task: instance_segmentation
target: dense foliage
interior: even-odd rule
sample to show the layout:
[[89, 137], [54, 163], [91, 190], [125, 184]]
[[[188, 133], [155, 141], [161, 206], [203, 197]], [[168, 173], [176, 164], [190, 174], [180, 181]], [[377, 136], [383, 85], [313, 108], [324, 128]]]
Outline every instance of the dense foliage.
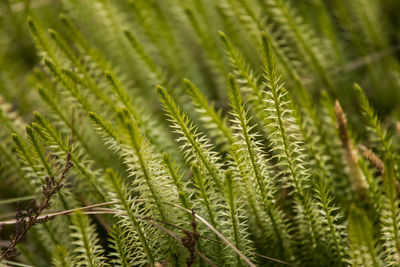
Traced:
[[397, 119], [400, 106], [399, 24], [400, 1], [394, 0], [95, 0], [26, 1], [4, 0], [0, 3], [0, 227], [1, 265], [8, 266], [358, 266], [400, 266], [400, 163], [399, 152], [400, 124]]

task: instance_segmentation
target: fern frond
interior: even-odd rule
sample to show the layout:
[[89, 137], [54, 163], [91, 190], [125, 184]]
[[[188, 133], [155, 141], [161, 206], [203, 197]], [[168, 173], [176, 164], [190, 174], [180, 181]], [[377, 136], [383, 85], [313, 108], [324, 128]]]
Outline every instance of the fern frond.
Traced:
[[257, 15], [247, 0], [242, 0], [238, 2], [242, 8], [244, 13], [249, 17], [249, 20], [244, 20], [243, 23], [247, 26], [248, 30], [253, 36], [257, 43], [259, 43], [259, 36], [260, 32], [267, 38], [275, 54], [280, 66], [282, 69], [301, 91], [305, 89], [302, 81], [301, 81], [298, 73], [302, 71], [304, 67], [298, 58], [299, 56], [297, 52], [292, 49], [293, 44], [286, 36], [284, 31], [279, 28], [280, 23], [275, 23], [272, 21], [267, 21], [262, 17]]
[[334, 93], [335, 90], [332, 81], [327, 71], [326, 66], [328, 63], [327, 56], [323, 54], [327, 47], [322, 48], [319, 44], [324, 43], [323, 39], [317, 39], [311, 29], [310, 30], [304, 22], [303, 24], [302, 18], [296, 14], [295, 10], [290, 5], [290, 4], [280, 0], [260, 0], [261, 4], [266, 12], [270, 15], [273, 20], [277, 22], [280, 27], [286, 32], [304, 54], [320, 77], [325, 86]]
[[90, 103], [87, 100], [78, 89], [75, 88], [71, 82], [71, 81], [66, 78], [64, 73], [60, 70], [56, 63], [51, 60], [52, 59], [45, 58], [44, 61], [45, 64], [48, 69], [52, 74], [77, 101], [81, 104], [83, 109], [86, 110], [92, 110]]
[[362, 111], [367, 125], [371, 140], [381, 156], [385, 155], [394, 165], [396, 171], [397, 173], [400, 169], [398, 165], [399, 160], [397, 154], [396, 156], [394, 145], [392, 139], [382, 125], [372, 106], [370, 104], [364, 93], [359, 85], [354, 84], [354, 88], [356, 92], [359, 104]]
[[209, 148], [210, 144], [206, 141], [205, 137], [197, 133], [196, 127], [185, 113], [181, 112], [180, 108], [176, 104], [174, 100], [166, 91], [163, 87], [159, 86], [158, 85], [157, 90], [166, 111], [172, 123], [173, 123], [172, 128], [181, 136], [177, 141], [183, 141], [184, 143], [181, 148], [188, 162], [198, 162], [204, 166], [216, 185], [218, 190], [222, 190], [222, 180], [220, 172], [221, 172], [219, 156]]
[[[205, 56], [205, 60], [207, 64], [211, 70], [213, 75], [218, 85], [220, 84], [223, 76], [226, 72], [226, 66], [222, 56], [221, 57], [220, 49], [217, 43], [213, 42], [212, 38], [208, 38], [207, 33], [205, 33], [198, 21], [196, 17], [191, 9], [186, 7], [185, 9], [185, 13], [187, 17], [190, 24], [191, 24], [193, 29], [201, 44], [204, 51]], [[216, 95], [220, 96], [223, 92], [217, 91]]]
[[221, 116], [221, 111], [215, 111], [213, 104], [209, 104], [207, 99], [191, 81], [184, 79], [184, 85], [187, 92], [190, 96], [192, 100], [196, 107], [196, 111], [198, 112], [203, 123], [207, 130], [210, 135], [216, 138], [216, 144], [223, 143], [221, 144], [229, 145], [233, 143], [232, 135], [230, 130], [225, 119]]
[[38, 139], [31, 126], [27, 125], [26, 130], [29, 140], [31, 144], [34, 148], [36, 152], [39, 157], [41, 162], [45, 168], [46, 172], [49, 177], [54, 176], [54, 174], [53, 170], [49, 164], [46, 158], [45, 154], [45, 150], [43, 146]]
[[[188, 187], [187, 183], [183, 181], [182, 173], [181, 175], [179, 172], [179, 168], [180, 167], [176, 166], [176, 163], [169, 154], [165, 153], [163, 155], [163, 163], [166, 167], [170, 177], [171, 177], [174, 182], [181, 203], [183, 207], [191, 211], [192, 207], [191, 194], [187, 194]], [[188, 215], [190, 217], [191, 217], [189, 213]]]
[[[68, 146], [68, 142], [64, 140], [52, 124], [39, 114], [40, 113], [34, 112], [35, 121], [32, 125], [32, 128], [45, 140], [47, 144], [54, 148], [54, 153], [60, 153], [65, 155], [71, 152], [71, 148]], [[99, 171], [93, 171], [90, 166], [92, 162], [83, 160], [72, 153], [71, 160], [74, 164], [79, 172], [86, 178], [89, 183], [96, 191], [100, 197], [104, 200], [104, 193], [103, 186], [104, 182], [98, 172]]]
[[150, 57], [146, 52], [142, 46], [131, 32], [125, 29], [124, 33], [126, 37], [129, 41], [131, 45], [150, 71], [151, 77], [150, 77], [153, 81], [154, 79], [153, 86], [157, 84], [165, 84], [166, 80], [165, 74], [163, 74], [161, 70], [158, 68], [156, 64]]
[[72, 260], [72, 255], [70, 255], [65, 246], [61, 245], [57, 246], [54, 252], [53, 259], [53, 265], [56, 267], [64, 267], [75, 266], [76, 263], [75, 262], [73, 258]]
[[[181, 148], [186, 158], [188, 163], [192, 165], [194, 183], [198, 191], [199, 196], [206, 213], [210, 219], [211, 224], [218, 229], [227, 223], [231, 226], [232, 221], [226, 221], [225, 215], [222, 215], [220, 210], [215, 208], [226, 201], [221, 193], [223, 192], [223, 187], [222, 178], [223, 172], [221, 164], [221, 160], [217, 154], [209, 149], [209, 144], [196, 132], [196, 128], [191, 122], [187, 115], [181, 112], [172, 97], [168, 95], [164, 88], [158, 87], [158, 92], [170, 119], [173, 124], [173, 128], [181, 137], [177, 140], [185, 142]], [[221, 251], [221, 246], [217, 245], [218, 251]], [[222, 260], [217, 258], [219, 263]]]
[[[259, 77], [255, 73], [250, 67], [241, 54], [234, 46], [228, 38], [222, 31], [219, 34], [222, 41], [235, 75], [237, 77], [237, 81], [245, 92], [248, 93], [248, 98], [251, 103], [256, 115], [259, 119], [260, 123], [264, 124], [268, 117], [264, 110], [265, 108], [264, 101], [264, 93], [259, 83]], [[262, 130], [267, 131], [266, 128]]]
[[79, 30], [77, 25], [68, 17], [64, 14], [62, 13], [59, 17], [60, 20], [65, 29], [70, 33], [70, 36], [73, 36], [73, 40], [82, 47], [85, 52], [85, 54], [90, 55], [92, 59], [96, 59], [96, 62], [105, 69], [108, 69], [108, 63], [104, 58], [104, 57], [97, 52], [88, 42], [86, 38], [85, 38], [80, 30]]
[[237, 49], [233, 45], [224, 32], [219, 32], [219, 35], [229, 59], [231, 64], [234, 69], [234, 73], [239, 77], [239, 81], [241, 86], [245, 86], [252, 90], [256, 96], [261, 96], [260, 88], [258, 85], [258, 78], [245, 59]]
[[[24, 126], [18, 114], [12, 111], [10, 105], [5, 102], [4, 98], [0, 94], [0, 136], [1, 144], [0, 142], [1, 166], [1, 171], [2, 175], [6, 181], [15, 181], [10, 183], [10, 185], [15, 185], [15, 189], [19, 188], [20, 189], [24, 188], [23, 184], [30, 186], [32, 181], [30, 178], [25, 176], [25, 172], [26, 173], [23, 169], [24, 167], [18, 159], [19, 153], [15, 153], [15, 149], [13, 145], [12, 134], [13, 133], [18, 135], [23, 133], [23, 128]], [[29, 188], [30, 190], [35, 188]], [[14, 178], [19, 177], [16, 179]]]
[[100, 99], [112, 106], [113, 106], [113, 103], [107, 98], [103, 94], [95, 83], [90, 76], [87, 71], [82, 64], [80, 60], [74, 51], [70, 48], [66, 42], [55, 30], [51, 29], [49, 29], [49, 33], [50, 37], [58, 47], [63, 53], [71, 62], [83, 76], [83, 78], [86, 84], [85, 85], [89, 88], [91, 92], [97, 96]]
[[[301, 157], [297, 157], [294, 155], [302, 155], [300, 149], [296, 135], [298, 130], [295, 119], [291, 116], [292, 110], [286, 105], [289, 103], [286, 96], [287, 93], [284, 89], [279, 77], [276, 72], [276, 66], [269, 43], [264, 42], [265, 60], [265, 85], [268, 89], [266, 102], [268, 106], [267, 112], [271, 114], [272, 122], [269, 126], [275, 130], [271, 134], [271, 138], [273, 149], [277, 151], [277, 153], [282, 154], [281, 159], [288, 168], [289, 183], [294, 187], [299, 195], [303, 195], [306, 185], [306, 180], [309, 178], [305, 172], [301, 172], [303, 161]], [[288, 134], [288, 130], [294, 131], [291, 136]]]
[[[225, 178], [225, 198], [227, 199], [228, 207], [227, 211], [230, 218], [231, 238], [234, 242], [235, 247], [239, 249], [242, 253], [253, 260], [254, 260], [254, 250], [253, 243], [250, 239], [249, 227], [247, 221], [243, 218], [247, 217], [245, 215], [243, 204], [237, 196], [237, 191], [240, 187], [236, 186], [237, 182], [233, 180], [233, 176], [231, 171], [227, 171]], [[236, 254], [235, 261], [237, 266], [245, 266], [245, 264], [240, 257]]]
[[[299, 132], [298, 123], [293, 115], [293, 111], [290, 107], [287, 93], [280, 82], [280, 78], [277, 74], [274, 60], [271, 49], [268, 43], [264, 43], [265, 59], [265, 85], [268, 90], [266, 102], [268, 106], [267, 112], [270, 112], [271, 122], [269, 125], [273, 130], [270, 135], [272, 151], [277, 157], [278, 163], [276, 167], [283, 169], [276, 174], [281, 176], [285, 187], [293, 188], [294, 194], [296, 217], [298, 221], [297, 226], [299, 232], [299, 236], [303, 236], [302, 240], [298, 240], [303, 248], [299, 251], [303, 256], [300, 260], [305, 262], [312, 261], [307, 264], [317, 264], [316, 262], [318, 257], [313, 256], [311, 251], [317, 249], [313, 252], [321, 256], [318, 261], [323, 260], [322, 254], [319, 250], [323, 250], [321, 229], [323, 228], [318, 207], [316, 202], [309, 193], [309, 189], [311, 185], [311, 178], [310, 171], [304, 160], [305, 155], [302, 141], [298, 133]], [[309, 247], [304, 251], [303, 247]]]
[[12, 134], [12, 138], [22, 161], [23, 162], [24, 162], [27, 167], [26, 166], [26, 171], [29, 175], [31, 180], [30, 183], [33, 187], [36, 187], [36, 190], [39, 190], [40, 186], [44, 182], [44, 178], [40, 169], [36, 164], [30, 154], [31, 154], [27, 146], [20, 136], [19, 137], [16, 133]]
[[117, 154], [121, 152], [123, 148], [122, 147], [122, 142], [120, 139], [116, 129], [106, 121], [94, 112], [89, 112], [88, 114], [91, 121], [97, 133], [101, 136], [104, 141], [105, 145], [112, 151]]
[[[41, 178], [41, 184], [44, 184], [44, 177], [54, 177], [58, 169], [57, 162], [52, 161], [50, 154], [46, 155], [45, 148], [41, 143], [37, 135], [31, 126], [27, 125], [26, 130], [30, 144], [32, 145], [34, 152], [31, 153], [32, 160], [31, 158], [29, 161], [27, 157], [28, 162], [32, 162], [34, 157], [38, 163], [37, 165], [43, 169], [39, 174]], [[75, 201], [71, 198], [69, 190], [63, 190], [63, 192], [59, 192], [58, 199], [63, 209], [69, 209]], [[19, 147], [23, 148], [22, 139], [18, 141]], [[14, 139], [18, 139], [18, 137], [14, 135]]]
[[[155, 47], [153, 49], [158, 51], [151, 52], [151, 54], [159, 54], [168, 66], [168, 73], [173, 74], [179, 79], [183, 78], [183, 69], [188, 65], [184, 57], [185, 52], [184, 52], [180, 43], [171, 24], [172, 21], [167, 19], [169, 11], [163, 9], [161, 3], [161, 7], [155, 6], [145, 1], [139, 1], [130, 4], [130, 8], [135, 15], [135, 21], [145, 36], [149, 40], [146, 44], [146, 49], [148, 46]], [[165, 35], [165, 38], [160, 37], [160, 33], [164, 37]], [[178, 50], [184, 53], [177, 53]], [[171, 49], [165, 49], [165, 47], [169, 47]], [[181, 14], [172, 14], [178, 16]]]
[[[382, 18], [379, 13], [380, 13], [379, 8], [377, 8], [378, 2], [374, 1], [366, 0], [353, 0], [348, 3], [347, 7], [349, 7], [351, 13], [356, 18], [356, 25], [358, 26], [366, 40], [363, 42], [376, 47], [385, 47], [387, 42], [387, 37], [385, 31], [385, 27]], [[371, 27], [372, 24], [375, 27]]]
[[[241, 147], [240, 150], [244, 150], [247, 155], [240, 161], [250, 162], [251, 170], [249, 174], [243, 174], [242, 179], [246, 182], [248, 187], [255, 182], [257, 186], [251, 189], [249, 193], [258, 191], [260, 195], [259, 198], [262, 204], [263, 209], [271, 221], [273, 233], [268, 233], [274, 236], [274, 241], [278, 243], [280, 250], [284, 251], [282, 255], [286, 253], [291, 257], [291, 253], [288, 229], [280, 224], [285, 220], [276, 208], [274, 204], [274, 196], [276, 192], [276, 187], [270, 179], [271, 174], [264, 162], [266, 160], [262, 154], [260, 147], [256, 140], [255, 135], [250, 133], [252, 128], [249, 124], [248, 112], [247, 111], [243, 104], [239, 88], [237, 85], [233, 76], [229, 76], [229, 92], [234, 118], [233, 122], [235, 127], [239, 132], [237, 136], [240, 141], [236, 144]], [[255, 206], [254, 200], [249, 195], [250, 206]], [[238, 157], [237, 154], [233, 158]]]
[[[163, 173], [158, 168], [159, 166], [157, 161], [156, 163], [157, 158], [149, 145], [141, 134], [136, 123], [132, 121], [126, 111], [119, 113], [120, 115], [123, 126], [128, 131], [131, 151], [125, 150], [124, 152], [132, 155], [126, 155], [125, 159], [133, 177], [138, 176], [144, 180], [137, 184], [144, 183], [147, 185], [150, 195], [147, 199], [154, 199], [161, 216], [164, 221], [169, 221], [164, 205], [161, 199], [161, 186], [156, 186], [154, 177], [157, 177], [157, 180], [161, 182]], [[133, 156], [133, 159], [129, 158]], [[167, 192], [165, 192], [167, 196]]]
[[111, 258], [112, 257], [116, 257], [111, 262], [111, 264], [118, 266], [128, 267], [129, 265], [129, 249], [124, 242], [124, 238], [122, 229], [118, 225], [114, 225], [109, 234], [110, 235], [109, 240], [110, 244], [110, 248], [114, 250], [114, 252], [110, 253]]
[[374, 266], [378, 267], [382, 264], [378, 256], [376, 249], [376, 241], [373, 236], [373, 232], [372, 225], [368, 218], [363, 211], [353, 206], [352, 207], [349, 216], [348, 222], [349, 244], [350, 249], [349, 253], [351, 258], [348, 263], [352, 266]]
[[[173, 223], [175, 216], [165, 206], [165, 202], [172, 203], [176, 203], [178, 199], [178, 195], [172, 185], [162, 165], [161, 157], [141, 134], [136, 123], [129, 114], [128, 110], [124, 110], [118, 114], [123, 132], [123, 141], [119, 155], [126, 165], [129, 176], [132, 181], [133, 192], [143, 199], [150, 199], [155, 202], [146, 202], [144, 205], [149, 212], [149, 215], [166, 223]], [[172, 242], [168, 243], [159, 243], [160, 249], [168, 248], [173, 258], [176, 252], [177, 248], [175, 243]]]
[[115, 207], [118, 212], [116, 215], [119, 225], [117, 231], [121, 231], [121, 233], [115, 232], [113, 239], [114, 247], [118, 254], [124, 253], [123, 254], [121, 265], [127, 262], [127, 266], [133, 265], [137, 265], [141, 266], [146, 265], [153, 265], [159, 249], [152, 242], [152, 237], [155, 232], [137, 218], [138, 215], [145, 217], [149, 210], [143, 208], [140, 204], [134, 202], [131, 196], [132, 189], [127, 187], [126, 185], [116, 173], [109, 168], [107, 171], [107, 181], [112, 189], [109, 193], [109, 197], [111, 200], [116, 202]]
[[346, 252], [349, 248], [347, 246], [347, 238], [342, 216], [338, 208], [333, 205], [333, 198], [327, 186], [324, 182], [322, 178], [318, 177], [314, 182], [315, 192], [315, 196], [318, 201], [318, 204], [323, 215], [326, 219], [323, 224], [328, 226], [328, 228], [324, 228], [325, 233], [322, 234], [329, 237], [327, 239], [330, 256], [334, 261], [331, 265], [338, 266], [344, 266], [346, 259]]
[[[196, 205], [200, 211], [202, 213], [206, 214], [206, 218], [208, 218], [212, 226], [217, 229], [222, 229], [222, 222], [228, 218], [221, 216], [221, 210], [217, 208], [219, 204], [222, 203], [221, 198], [215, 189], [212, 187], [208, 178], [197, 165], [193, 164], [192, 167], [193, 177], [192, 177], [194, 185], [196, 188], [197, 198]], [[213, 256], [211, 257], [216, 260], [220, 263], [226, 261], [230, 251], [224, 251], [222, 245], [218, 243], [216, 244], [211, 244], [207, 240], [207, 255]], [[209, 229], [205, 233], [210, 234]], [[218, 237], [215, 234], [212, 235], [216, 238]]]
[[259, 41], [258, 39], [259, 32], [263, 27], [263, 23], [258, 15], [252, 9], [248, 1], [235, 1], [230, 0], [226, 1], [222, 1], [222, 4], [220, 4], [220, 8], [226, 9], [225, 15], [231, 17], [236, 17], [241, 23], [241, 27], [245, 30], [244, 33], [245, 35], [249, 35], [250, 39], [254, 41], [255, 40], [257, 46]]
[[93, 159], [94, 159], [98, 162], [102, 160], [98, 157], [99, 156], [94, 154], [93, 150], [89, 147], [87, 139], [81, 132], [76, 129], [77, 128], [74, 124], [74, 117], [70, 118], [70, 115], [63, 111], [63, 107], [58, 104], [56, 100], [52, 98], [46, 90], [39, 86], [38, 92], [42, 100], [45, 102], [56, 118], [53, 118], [53, 120], [59, 120], [59, 124], [60, 123], [68, 128], [67, 134], [71, 134], [77, 141], [84, 151]]
[[383, 203], [382, 212], [380, 220], [382, 225], [381, 231], [382, 237], [383, 255], [383, 259], [388, 266], [397, 266], [400, 262], [400, 254], [398, 249], [400, 245], [400, 213], [398, 209], [399, 204], [397, 186], [396, 182], [397, 180], [396, 172], [392, 162], [389, 159], [388, 162], [385, 166], [385, 173], [384, 177], [383, 182], [384, 191], [386, 195], [383, 198]]
[[74, 256], [76, 260], [76, 266], [88, 266], [92, 267], [99, 266], [99, 267], [106, 266], [104, 255], [104, 251], [100, 244], [99, 240], [96, 233], [95, 225], [92, 224], [87, 216], [81, 213], [76, 213], [72, 218], [72, 223], [71, 228], [72, 232], [71, 237], [73, 238], [74, 252]]
[[48, 56], [53, 59], [55, 58], [55, 52], [54, 50], [49, 43], [43, 31], [39, 26], [38, 28], [37, 22], [32, 17], [28, 17], [27, 22], [28, 22], [28, 26], [34, 38], [38, 45], [42, 50]]
[[[158, 123], [157, 125], [157, 119], [153, 116], [145, 115], [143, 111], [138, 107], [137, 102], [133, 102], [130, 97], [128, 93], [122, 86], [113, 74], [112, 72], [106, 70], [105, 75], [109, 82], [116, 97], [121, 103], [125, 109], [129, 111], [130, 114], [134, 119], [140, 128], [144, 133], [149, 140], [156, 148], [160, 148], [161, 151], [168, 151], [174, 154], [172, 142], [170, 137]], [[153, 130], [159, 128], [158, 132]]]

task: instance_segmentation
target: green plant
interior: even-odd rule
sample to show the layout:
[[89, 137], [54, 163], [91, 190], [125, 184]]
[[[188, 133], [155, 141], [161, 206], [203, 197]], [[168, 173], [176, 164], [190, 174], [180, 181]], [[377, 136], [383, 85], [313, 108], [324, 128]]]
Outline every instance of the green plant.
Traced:
[[[400, 10], [398, 0], [303, 1], [263, 0], [162, 0], [113, 1], [109, 0], [16, 1], [6, 0], [0, 4], [1, 24], [0, 87], [0, 196], [2, 252], [0, 263], [6, 266], [394, 266], [400, 265], [400, 234], [399, 189], [400, 170], [398, 117], [400, 94], [399, 37], [394, 28], [399, 18], [393, 10]], [[28, 201], [33, 200], [26, 209], [19, 207], [13, 221], [16, 203]], [[36, 205], [42, 194], [46, 199]]]

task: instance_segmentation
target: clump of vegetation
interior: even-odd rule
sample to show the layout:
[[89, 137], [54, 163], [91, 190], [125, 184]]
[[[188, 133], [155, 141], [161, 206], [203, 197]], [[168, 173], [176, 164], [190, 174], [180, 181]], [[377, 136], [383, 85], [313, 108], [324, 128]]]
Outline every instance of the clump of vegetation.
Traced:
[[400, 241], [399, 180], [400, 176], [398, 104], [400, 99], [399, 35], [396, 30], [400, 5], [397, 0], [301, 1], [267, 0], [157, 0], [115, 1], [107, 0], [17, 1], [7, 0], [0, 3], [0, 209], [1, 263], [5, 266], [394, 266], [400, 265]]

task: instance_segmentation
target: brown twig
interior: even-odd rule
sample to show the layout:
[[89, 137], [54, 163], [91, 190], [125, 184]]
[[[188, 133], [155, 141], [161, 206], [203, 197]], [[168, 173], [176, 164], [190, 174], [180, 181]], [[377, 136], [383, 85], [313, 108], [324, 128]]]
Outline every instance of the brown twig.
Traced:
[[32, 200], [29, 205], [25, 212], [19, 208], [19, 203], [17, 203], [16, 224], [16, 229], [14, 234], [7, 249], [3, 252], [0, 258], [0, 262], [1, 261], [6, 258], [12, 258], [18, 255], [18, 253], [15, 248], [17, 244], [21, 243], [24, 239], [27, 232], [33, 225], [46, 222], [55, 218], [55, 216], [47, 216], [39, 218], [42, 212], [46, 209], [51, 205], [51, 200], [52, 196], [56, 194], [63, 186], [62, 182], [63, 182], [69, 169], [74, 165], [70, 162], [71, 156], [68, 152], [66, 164], [57, 182], [53, 176], [49, 177], [46, 177], [46, 185], [42, 186], [42, 192], [45, 197], [43, 201], [37, 204], [35, 200]]

